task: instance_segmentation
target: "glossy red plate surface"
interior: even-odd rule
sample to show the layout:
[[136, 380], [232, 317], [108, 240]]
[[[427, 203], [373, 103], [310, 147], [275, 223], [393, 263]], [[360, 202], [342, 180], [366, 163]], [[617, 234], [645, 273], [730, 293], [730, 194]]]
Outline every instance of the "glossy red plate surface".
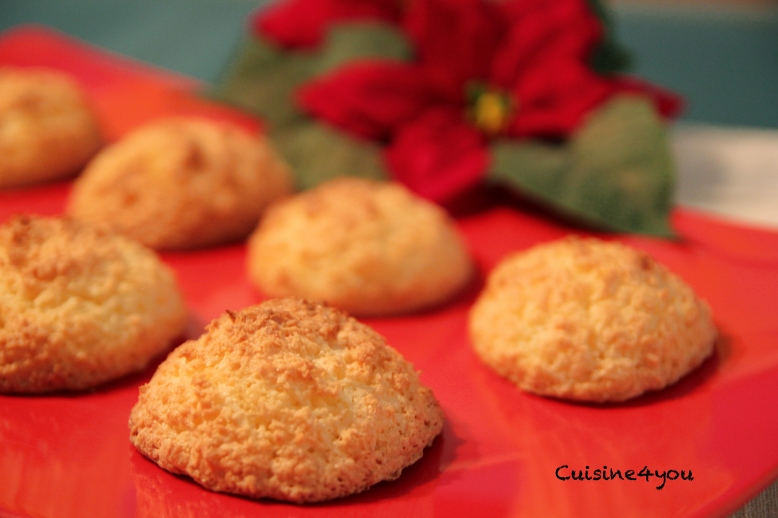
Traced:
[[[404, 317], [366, 320], [422, 371], [422, 380], [433, 389], [448, 416], [445, 430], [419, 462], [405, 470], [399, 480], [378, 485], [364, 493], [327, 504], [303, 507], [268, 501], [254, 501], [206, 491], [189, 480], [169, 474], [139, 455], [128, 441], [127, 419], [139, 385], [151, 376], [152, 370], [87, 393], [43, 396], [0, 396], [0, 516], [60, 517], [375, 516], [707, 516], [728, 514], [778, 476], [778, 319], [778, 233], [733, 225], [678, 209], [673, 222], [684, 239], [674, 242], [635, 236], [618, 236], [621, 241], [650, 253], [692, 285], [711, 304], [722, 338], [712, 359], [671, 388], [618, 405], [602, 406], [579, 405], [523, 394], [479, 363], [471, 350], [466, 333], [466, 315], [482, 283], [435, 311]], [[114, 139], [143, 121], [174, 113], [189, 113], [230, 119], [257, 128], [256, 119], [196, 98], [196, 82], [95, 49], [42, 28], [25, 27], [0, 37], [0, 64], [51, 66], [73, 74], [93, 95], [109, 139]], [[163, 259], [175, 268], [192, 313], [192, 336], [225, 309], [238, 309], [262, 300], [249, 286], [244, 275], [245, 248], [238, 245], [196, 252], [163, 254]], [[513, 206], [497, 204], [458, 220], [483, 275], [507, 253], [579, 231]], [[0, 223], [18, 212], [61, 214], [71, 184], [65, 183], [0, 193]], [[560, 480], [572, 470], [586, 470], [594, 479], [596, 469], [635, 470], [635, 480]], [[679, 475], [674, 481], [636, 476], [643, 468]]]

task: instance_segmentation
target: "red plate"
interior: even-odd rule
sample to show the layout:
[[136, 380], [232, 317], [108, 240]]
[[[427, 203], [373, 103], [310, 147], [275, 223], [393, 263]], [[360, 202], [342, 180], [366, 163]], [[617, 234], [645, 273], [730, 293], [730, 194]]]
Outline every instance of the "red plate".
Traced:
[[[731, 225], [679, 208], [673, 222], [683, 238], [676, 242], [633, 236], [618, 236], [621, 241], [646, 251], [680, 275], [710, 303], [723, 337], [712, 359], [671, 388], [618, 405], [601, 406], [579, 405], [523, 394], [477, 361], [466, 337], [466, 316], [481, 284], [444, 307], [408, 317], [367, 320], [422, 371], [422, 380], [434, 390], [446, 413], [447, 424], [441, 437], [397, 481], [380, 484], [362, 494], [322, 505], [300, 506], [238, 498], [206, 491], [189, 480], [169, 474], [139, 455], [128, 441], [127, 419], [139, 385], [151, 376], [152, 370], [89, 393], [32, 397], [0, 396], [0, 515], [63, 517], [104, 516], [219, 516], [700, 516], [725, 515], [740, 506], [778, 476], [778, 347], [774, 346], [778, 330], [778, 233]], [[253, 128], [260, 125], [254, 118], [198, 99], [196, 82], [95, 49], [43, 28], [25, 27], [0, 37], [0, 64], [56, 67], [77, 77], [94, 97], [109, 138], [116, 138], [138, 124], [162, 115], [189, 113], [233, 120]], [[192, 313], [192, 336], [225, 309], [238, 309], [262, 300], [247, 284], [244, 272], [245, 247], [239, 245], [202, 251], [162, 255], [176, 270]], [[496, 205], [458, 220], [483, 275], [507, 253], [580, 231], [512, 206]], [[0, 223], [16, 212], [60, 214], [71, 186], [66, 183], [0, 193]], [[589, 480], [564, 479], [588, 468]], [[648, 478], [639, 475], [644, 468], [655, 474]]]

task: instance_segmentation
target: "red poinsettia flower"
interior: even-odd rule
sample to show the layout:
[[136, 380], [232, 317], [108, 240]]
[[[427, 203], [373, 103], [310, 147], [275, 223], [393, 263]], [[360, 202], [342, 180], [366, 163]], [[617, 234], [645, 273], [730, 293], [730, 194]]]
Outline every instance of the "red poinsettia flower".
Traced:
[[577, 129], [588, 114], [606, 99], [618, 92], [637, 93], [654, 98], [658, 111], [672, 116], [680, 104], [669, 94], [640, 85], [635, 81], [599, 76], [587, 64], [602, 35], [600, 22], [590, 11], [586, 0], [520, 0], [499, 2], [484, 0], [415, 0], [407, 3], [403, 23], [418, 55], [414, 63], [382, 61], [353, 62], [305, 85], [299, 93], [300, 104], [312, 114], [357, 135], [386, 141], [385, 160], [393, 176], [424, 196], [442, 201], [480, 182], [489, 164], [488, 144], [493, 137], [564, 139]]
[[401, 13], [401, 3], [397, 0], [290, 0], [285, 2], [279, 2], [266, 9], [259, 10], [250, 20], [252, 29], [255, 33], [261, 34], [284, 47], [311, 48], [318, 46], [322, 40], [329, 24], [339, 21], [374, 20], [396, 23]]

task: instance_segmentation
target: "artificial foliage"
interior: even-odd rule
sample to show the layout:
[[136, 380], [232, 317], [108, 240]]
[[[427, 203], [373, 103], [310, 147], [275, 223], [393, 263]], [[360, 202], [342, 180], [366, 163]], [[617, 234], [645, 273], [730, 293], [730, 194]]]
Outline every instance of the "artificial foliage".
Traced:
[[445, 204], [485, 184], [497, 184], [512, 189], [584, 224], [616, 231], [672, 236], [669, 217], [672, 206], [674, 173], [666, 127], [682, 108], [679, 96], [625, 74], [630, 55], [616, 43], [612, 24], [602, 3], [592, 0], [281, 0], [258, 10], [247, 25], [247, 35], [211, 95], [262, 116], [272, 139], [294, 169], [299, 188], [309, 188], [335, 176], [350, 175], [397, 180], [428, 199]]

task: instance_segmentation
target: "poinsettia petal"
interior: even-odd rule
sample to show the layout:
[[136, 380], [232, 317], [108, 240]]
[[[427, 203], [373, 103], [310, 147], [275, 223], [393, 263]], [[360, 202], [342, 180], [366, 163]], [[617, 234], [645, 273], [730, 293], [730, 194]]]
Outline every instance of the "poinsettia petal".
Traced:
[[417, 66], [388, 61], [358, 61], [339, 68], [302, 86], [297, 93], [298, 104], [309, 113], [345, 130], [367, 138], [387, 139], [399, 125], [417, 116], [434, 98], [423, 70]]
[[489, 160], [488, 151], [482, 135], [464, 121], [460, 111], [446, 107], [436, 107], [427, 111], [419, 118], [401, 128], [393, 142], [386, 148], [384, 156], [390, 172], [394, 179], [403, 183], [409, 188], [421, 196], [437, 202], [445, 202], [453, 198], [480, 183], [486, 171]]
[[324, 26], [328, 23], [331, 17], [331, 6], [332, 0], [291, 0], [283, 2], [278, 2], [265, 9], [259, 10], [250, 20], [252, 30], [256, 34], [261, 34], [266, 38], [282, 46], [307, 48], [316, 46], [321, 41]]
[[602, 28], [598, 19], [592, 14], [583, 0], [537, 0], [533, 2], [504, 2], [499, 4], [508, 27], [505, 37], [492, 62], [491, 79], [493, 84], [503, 88], [508, 88], [517, 82], [525, 70], [541, 60], [566, 58], [588, 60], [602, 36]]
[[498, 12], [492, 2], [465, 0], [414, 0], [407, 3], [405, 26], [414, 42], [419, 60], [425, 65], [447, 101], [456, 103], [464, 100], [464, 86], [473, 79], [485, 80], [488, 76], [491, 60], [502, 36], [503, 25], [500, 21]]
[[595, 74], [582, 64], [572, 59], [548, 61], [533, 68], [525, 74], [514, 93], [517, 99], [518, 109], [511, 121], [508, 133], [513, 136], [565, 137], [571, 134], [579, 125], [588, 112], [611, 95], [615, 90], [615, 84]]
[[287, 0], [276, 3], [265, 9], [259, 10], [250, 20], [251, 28], [254, 33], [258, 33], [284, 47], [312, 48], [320, 44], [329, 24], [336, 21], [351, 20], [379, 20], [393, 23], [398, 22], [402, 7], [394, 0]]

